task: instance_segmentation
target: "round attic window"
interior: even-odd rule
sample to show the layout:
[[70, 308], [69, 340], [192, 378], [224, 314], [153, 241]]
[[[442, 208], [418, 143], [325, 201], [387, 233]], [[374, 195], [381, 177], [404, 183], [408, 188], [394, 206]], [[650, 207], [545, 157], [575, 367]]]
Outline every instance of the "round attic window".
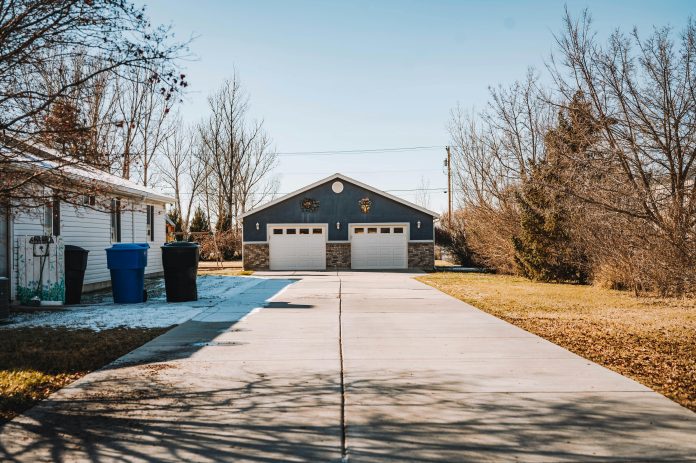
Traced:
[[333, 181], [332, 188], [333, 192], [338, 194], [342, 192], [344, 188], [343, 183], [339, 181], [335, 181], [334, 183]]

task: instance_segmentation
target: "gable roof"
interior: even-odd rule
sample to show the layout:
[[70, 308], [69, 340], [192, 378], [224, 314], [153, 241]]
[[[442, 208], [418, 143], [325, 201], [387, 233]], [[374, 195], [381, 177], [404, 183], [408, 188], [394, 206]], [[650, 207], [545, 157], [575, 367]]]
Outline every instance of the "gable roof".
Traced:
[[292, 197], [334, 180], [343, 180], [387, 198], [429, 215], [435, 218], [439, 218], [439, 214], [430, 210], [378, 189], [358, 181], [340, 173], [337, 173], [330, 176], [287, 194], [266, 203], [244, 213], [242, 217], [248, 216], [267, 208], [280, 203]]
[[103, 171], [76, 160], [53, 149], [37, 143], [31, 144], [6, 136], [0, 136], [0, 147], [13, 151], [12, 158], [18, 164], [26, 169], [55, 170], [66, 176], [81, 180], [95, 181], [108, 186], [112, 192], [119, 193], [133, 197], [143, 197], [155, 201], [165, 203], [175, 203], [174, 198], [161, 192], [155, 188], [143, 186], [132, 181]]

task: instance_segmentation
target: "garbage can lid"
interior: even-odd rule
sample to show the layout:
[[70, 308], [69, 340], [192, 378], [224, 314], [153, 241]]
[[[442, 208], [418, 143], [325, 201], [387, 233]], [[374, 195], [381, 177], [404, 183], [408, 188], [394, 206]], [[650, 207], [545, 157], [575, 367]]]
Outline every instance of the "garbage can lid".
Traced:
[[78, 246], [72, 245], [64, 245], [65, 251], [77, 251], [84, 252], [88, 253], [90, 251]]
[[174, 241], [172, 242], [168, 242], [161, 246], [163, 248], [188, 248], [199, 247], [199, 244], [194, 242], [180, 241]]
[[141, 244], [131, 243], [114, 243], [111, 248], [106, 248], [106, 250], [115, 251], [128, 251], [139, 250], [141, 251], [145, 249]]

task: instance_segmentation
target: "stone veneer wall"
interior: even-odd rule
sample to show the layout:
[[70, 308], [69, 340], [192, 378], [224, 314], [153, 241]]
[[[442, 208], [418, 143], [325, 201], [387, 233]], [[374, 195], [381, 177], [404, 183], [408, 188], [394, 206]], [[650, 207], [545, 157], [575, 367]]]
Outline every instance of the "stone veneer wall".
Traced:
[[[432, 269], [434, 266], [434, 243], [408, 243], [408, 268]], [[269, 270], [269, 248], [267, 243], [262, 243], [256, 244], [248, 243], [244, 245], [244, 259], [243, 264], [245, 269], [250, 270]], [[351, 243], [327, 243], [326, 247], [327, 269], [338, 268], [348, 269], [351, 265]]]
[[433, 269], [434, 267], [434, 243], [414, 243], [408, 242], [408, 268], [418, 268], [426, 270]]
[[326, 265], [327, 269], [349, 269], [351, 266], [351, 243], [326, 243]]
[[247, 270], [269, 270], [269, 247], [267, 243], [254, 244], [248, 243], [243, 245], [243, 267]]

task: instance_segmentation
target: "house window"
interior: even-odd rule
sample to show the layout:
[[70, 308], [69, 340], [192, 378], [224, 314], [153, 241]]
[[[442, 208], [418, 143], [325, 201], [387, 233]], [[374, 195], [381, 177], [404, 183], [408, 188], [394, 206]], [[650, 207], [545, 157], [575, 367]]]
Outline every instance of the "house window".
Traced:
[[54, 198], [51, 203], [44, 206], [44, 214], [43, 221], [44, 235], [49, 235], [60, 236], [60, 201], [58, 198]]
[[300, 229], [300, 234], [308, 235], [309, 233], [309, 229]]
[[282, 235], [283, 233], [283, 229], [275, 228], [277, 229], [273, 229], [273, 234], [276, 235]]
[[292, 235], [296, 234], [296, 229], [295, 229], [290, 228], [286, 230], [286, 234], [294, 234]]
[[324, 231], [320, 228], [314, 228], [312, 231], [313, 234], [322, 234], [322, 231]]
[[355, 228], [354, 231], [355, 234], [363, 234], [364, 232], [364, 228]]
[[93, 206], [96, 204], [96, 200], [95, 196], [91, 195], [83, 195], [82, 198], [82, 205], [85, 206]]
[[368, 228], [367, 231], [368, 234], [373, 234], [377, 233], [377, 229], [376, 227], [374, 228]]
[[146, 208], [147, 219], [146, 222], [146, 233], [149, 241], [154, 241], [154, 205], [147, 205]]
[[119, 199], [111, 199], [111, 242], [121, 242], [121, 204]]
[[380, 228], [380, 233], [385, 234], [391, 233], [390, 232], [390, 228], [388, 227], [382, 227], [384, 228]]
[[43, 212], [44, 212], [43, 223], [43, 230], [44, 235], [51, 235], [53, 230], [53, 210], [52, 204], [45, 204]]
[[403, 233], [403, 227], [394, 227], [393, 232], [395, 233], [399, 233], [399, 234]]

